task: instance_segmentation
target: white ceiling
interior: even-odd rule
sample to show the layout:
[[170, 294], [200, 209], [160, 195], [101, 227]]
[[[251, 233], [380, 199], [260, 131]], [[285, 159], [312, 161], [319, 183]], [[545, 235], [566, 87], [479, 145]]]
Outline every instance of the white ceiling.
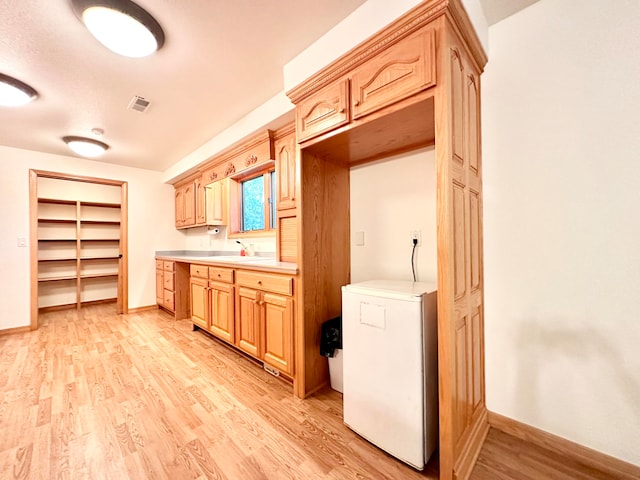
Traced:
[[[65, 155], [74, 155], [60, 139], [67, 135], [95, 137], [90, 130], [100, 128], [106, 132], [100, 139], [111, 147], [99, 161], [163, 171], [283, 89], [282, 67], [366, 0], [135, 0], [154, 16], [166, 33], [166, 44], [156, 54], [140, 59], [121, 57], [106, 49], [93, 38], [74, 14], [68, 0], [0, 0], [0, 72], [29, 84], [40, 93], [38, 100], [23, 108], [0, 108], [0, 145]], [[511, 14], [516, 3], [522, 8], [536, 0], [480, 0], [491, 24]], [[128, 110], [127, 106], [135, 94], [150, 100], [151, 106], [144, 114]]]

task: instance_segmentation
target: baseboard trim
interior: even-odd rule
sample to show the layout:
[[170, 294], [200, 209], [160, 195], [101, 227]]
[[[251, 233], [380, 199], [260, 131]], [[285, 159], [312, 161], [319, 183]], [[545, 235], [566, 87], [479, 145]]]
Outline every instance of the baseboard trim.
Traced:
[[640, 478], [640, 467], [581, 445], [531, 426], [493, 412], [488, 412], [488, 420], [491, 427], [543, 448], [557, 452], [611, 476], [611, 480], [634, 480]]
[[159, 308], [158, 305], [154, 304], [152, 305], [144, 306], [133, 308], [128, 309], [128, 314], [133, 314], [151, 310], [155, 310]]
[[17, 327], [6, 329], [0, 330], [0, 336], [4, 336], [8, 335], [25, 333], [31, 331], [31, 327], [29, 326], [23, 326], [21, 327]]

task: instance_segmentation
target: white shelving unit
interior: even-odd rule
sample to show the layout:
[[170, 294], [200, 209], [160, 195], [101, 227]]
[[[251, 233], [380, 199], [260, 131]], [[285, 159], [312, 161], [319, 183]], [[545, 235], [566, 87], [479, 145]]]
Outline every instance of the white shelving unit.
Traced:
[[118, 292], [118, 284], [120, 249], [120, 204], [116, 203], [49, 198], [38, 198], [38, 308], [81, 305], [86, 302], [116, 300]]

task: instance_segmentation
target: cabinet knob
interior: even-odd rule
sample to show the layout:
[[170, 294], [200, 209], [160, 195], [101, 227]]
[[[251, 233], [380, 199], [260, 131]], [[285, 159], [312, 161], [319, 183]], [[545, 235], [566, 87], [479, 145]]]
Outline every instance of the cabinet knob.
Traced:
[[354, 106], [358, 106], [360, 105], [360, 101], [359, 100], [355, 100], [354, 102]]
[[346, 112], [346, 108], [343, 107], [343, 108], [339, 110], [339, 114], [340, 112], [341, 114]]
[[262, 281], [260, 280], [258, 280], [257, 283], [258, 285], [262, 285]]

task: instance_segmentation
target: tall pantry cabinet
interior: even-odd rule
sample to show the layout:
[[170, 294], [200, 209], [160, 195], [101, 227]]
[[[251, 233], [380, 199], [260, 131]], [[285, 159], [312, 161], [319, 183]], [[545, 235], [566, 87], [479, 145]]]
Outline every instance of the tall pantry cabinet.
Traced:
[[440, 479], [468, 479], [488, 430], [484, 380], [484, 333], [482, 235], [482, 174], [480, 150], [480, 76], [487, 59], [460, 0], [427, 0], [287, 93], [296, 107], [296, 137], [299, 144], [300, 192], [296, 222], [299, 241], [297, 256], [300, 275], [296, 316], [295, 345], [297, 371], [296, 393], [303, 398], [327, 383], [327, 365], [316, 354], [321, 325], [325, 320], [341, 314], [340, 287], [350, 282], [349, 171], [350, 167], [430, 145], [436, 145], [436, 184], [424, 186], [436, 190], [438, 317], [439, 457]]

